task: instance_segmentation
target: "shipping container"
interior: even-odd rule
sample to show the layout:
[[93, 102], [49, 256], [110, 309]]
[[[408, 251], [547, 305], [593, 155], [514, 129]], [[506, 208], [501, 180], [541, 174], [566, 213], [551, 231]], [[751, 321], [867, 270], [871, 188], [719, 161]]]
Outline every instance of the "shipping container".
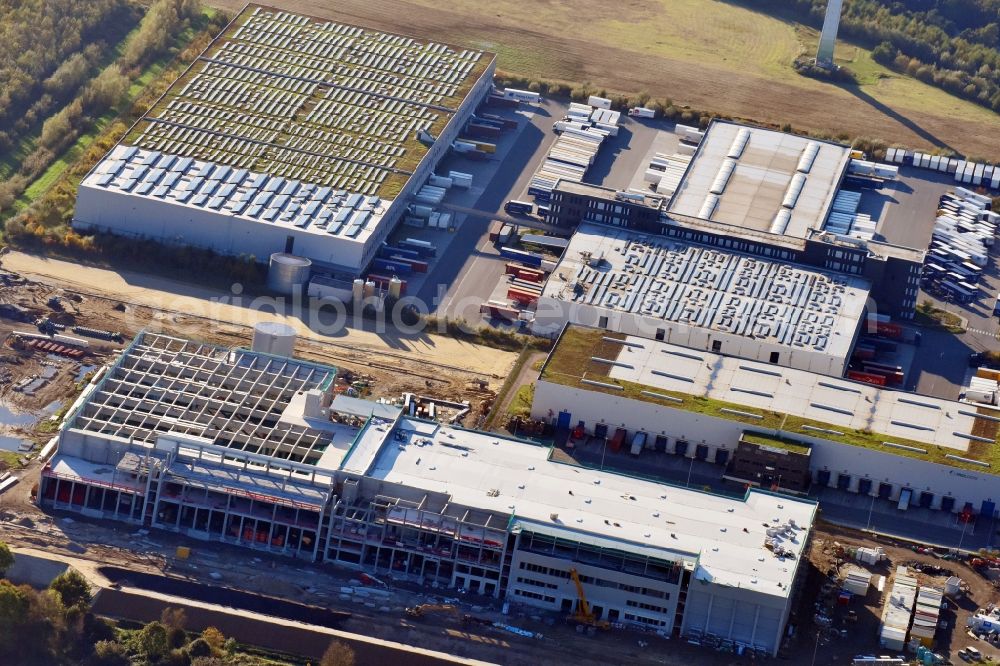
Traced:
[[616, 453], [620, 451], [622, 446], [626, 439], [627, 435], [626, 429], [622, 428], [618, 428], [610, 442], [611, 451]]

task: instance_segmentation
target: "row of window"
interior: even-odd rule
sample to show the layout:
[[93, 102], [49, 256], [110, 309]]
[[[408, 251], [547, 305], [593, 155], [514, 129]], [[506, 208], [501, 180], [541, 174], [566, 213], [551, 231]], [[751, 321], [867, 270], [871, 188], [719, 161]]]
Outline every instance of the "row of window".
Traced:
[[624, 613], [624, 620], [631, 622], [639, 623], [652, 626], [660, 627], [668, 625], [666, 621], [649, 618], [632, 614], [628, 612]]
[[514, 589], [514, 595], [542, 601], [553, 604], [556, 602], [555, 597], [520, 589]]
[[650, 604], [629, 599], [626, 603], [629, 607], [637, 608], [665, 614], [669, 611], [666, 607]]
[[535, 579], [523, 577], [517, 577], [517, 582], [536, 587], [544, 588], [549, 589], [558, 589], [558, 585], [552, 583], [548, 583]]
[[[617, 589], [627, 592], [663, 599], [670, 599], [670, 593], [659, 590], [631, 585], [585, 575], [579, 575], [581, 583], [602, 587]], [[569, 572], [523, 561], [518, 564], [520, 569], [567, 580], [570, 578]], [[527, 579], [523, 579], [525, 583], [557, 589], [557, 586]], [[522, 581], [522, 577], [517, 580]]]

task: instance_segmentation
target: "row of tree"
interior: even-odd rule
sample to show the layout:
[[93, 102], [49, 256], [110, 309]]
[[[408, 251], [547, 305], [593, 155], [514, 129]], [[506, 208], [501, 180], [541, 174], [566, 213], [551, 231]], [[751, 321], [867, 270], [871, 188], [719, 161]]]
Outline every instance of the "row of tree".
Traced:
[[[16, 586], [2, 576], [13, 565], [14, 557], [6, 544], [0, 541], [0, 664], [7, 666], [62, 665], [103, 666], [266, 666], [277, 662], [249, 655], [234, 639], [228, 639], [216, 628], [208, 627], [198, 634], [188, 632], [186, 614], [182, 608], [165, 608], [159, 621], [151, 621], [138, 629], [124, 630], [94, 615], [91, 604], [93, 599], [90, 585], [82, 575], [71, 568], [53, 580], [48, 589], [39, 591], [25, 585]], [[355, 662], [353, 650], [345, 644], [333, 641], [317, 666], [353, 666]]]
[[72, 0], [24, 0], [4, 4], [0, 16], [0, 154], [10, 150], [20, 138], [33, 130], [55, 110], [72, 100], [104, 61], [108, 60], [114, 48], [137, 23], [142, 11], [137, 5], [126, 0], [89, 0], [83, 3]]
[[[32, 149], [20, 159], [16, 172], [0, 183], [0, 212], [11, 207], [27, 186], [41, 174], [105, 113], [115, 109], [125, 97], [132, 83], [142, 72], [143, 68], [164, 55], [193, 20], [199, 20], [200, 28], [217, 32], [226, 21], [223, 15], [211, 21], [201, 15], [197, 0], [156, 0], [124, 43], [117, 58], [104, 41], [88, 45], [81, 51], [71, 55], [38, 85], [40, 97], [33, 100], [26, 114], [5, 131], [0, 113], [0, 154], [10, 149], [27, 135], [39, 133]], [[20, 20], [29, 20], [31, 16], [23, 15]], [[5, 108], [0, 97], [0, 112]], [[125, 35], [113, 35], [121, 41]], [[98, 0], [106, 4], [113, 0]]]
[[[841, 21], [840, 35], [874, 49], [873, 55], [878, 62], [1000, 112], [1000, 0], [846, 0]], [[745, 4], [771, 13], [788, 14], [815, 26], [821, 25], [828, 0], [739, 0]]]

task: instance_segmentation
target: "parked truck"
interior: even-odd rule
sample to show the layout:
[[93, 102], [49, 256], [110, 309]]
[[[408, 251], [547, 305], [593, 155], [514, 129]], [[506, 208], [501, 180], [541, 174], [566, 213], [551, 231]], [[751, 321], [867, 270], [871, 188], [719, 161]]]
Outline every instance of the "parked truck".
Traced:
[[641, 118], [651, 119], [655, 118], [655, 110], [653, 109], [641, 107], [635, 107], [630, 109], [628, 113], [629, 116]]

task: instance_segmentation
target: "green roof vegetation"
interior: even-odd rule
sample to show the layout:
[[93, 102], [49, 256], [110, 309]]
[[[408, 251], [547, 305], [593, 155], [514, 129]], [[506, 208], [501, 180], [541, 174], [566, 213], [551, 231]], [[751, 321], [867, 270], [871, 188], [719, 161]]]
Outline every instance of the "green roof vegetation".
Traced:
[[808, 444], [783, 437], [772, 435], [767, 433], [751, 431], [744, 431], [741, 436], [740, 440], [752, 444], [785, 450], [802, 454], [808, 454], [811, 448]]
[[[666, 407], [740, 422], [763, 429], [778, 431], [780, 440], [770, 439], [768, 445], [776, 446], [785, 441], [784, 449], [789, 447], [788, 438], [792, 436], [811, 437], [980, 472], [1000, 473], [1000, 423], [985, 418], [975, 419], [972, 435], [992, 439], [992, 443], [970, 441], [968, 449], [963, 451], [870, 431], [853, 429], [807, 418], [675, 391], [665, 390], [608, 376], [609, 364], [592, 361], [592, 357], [615, 360], [623, 346], [604, 338], [623, 340], [628, 336], [610, 331], [569, 325], [557, 342], [541, 371], [540, 380], [657, 404]], [[989, 468], [974, 463], [945, 458], [949, 454], [989, 464]], [[990, 412], [985, 408], [979, 408], [976, 412], [1000, 418], [1000, 412]], [[896, 447], [892, 444], [921, 450]]]

